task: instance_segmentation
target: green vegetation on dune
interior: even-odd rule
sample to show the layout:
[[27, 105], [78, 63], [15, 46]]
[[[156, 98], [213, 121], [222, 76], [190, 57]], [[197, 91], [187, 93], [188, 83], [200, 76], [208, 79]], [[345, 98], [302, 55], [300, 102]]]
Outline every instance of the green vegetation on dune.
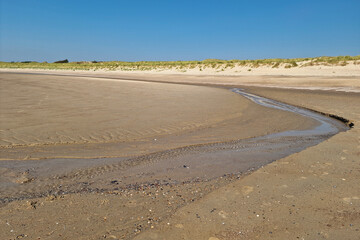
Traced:
[[19, 68], [42, 69], [82, 70], [118, 70], [131, 71], [138, 70], [142, 71], [151, 70], [175, 69], [181, 71], [185, 71], [185, 69], [193, 69], [197, 68], [201, 71], [207, 68], [218, 69], [222, 71], [225, 69], [230, 69], [239, 66], [249, 67], [254, 68], [262, 66], [266, 66], [274, 68], [284, 67], [285, 68], [299, 67], [319, 65], [344, 66], [351, 62], [356, 64], [360, 64], [360, 55], [355, 56], [320, 57], [310, 58], [278, 59], [243, 60], [231, 60], [209, 59], [201, 61], [144, 61], [134, 62], [112, 61], [101, 62], [95, 61], [68, 62], [67, 59], [54, 62], [55, 63], [29, 61], [19, 62], [0, 62], [0, 68]]

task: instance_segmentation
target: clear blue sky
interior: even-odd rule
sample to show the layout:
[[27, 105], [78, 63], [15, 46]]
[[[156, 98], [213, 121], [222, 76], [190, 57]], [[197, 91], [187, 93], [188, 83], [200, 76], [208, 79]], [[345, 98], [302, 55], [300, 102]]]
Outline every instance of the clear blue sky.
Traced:
[[190, 0], [147, 0], [141, 1], [131, 0], [61, 0], [0, 0], [0, 61], [22, 61], [26, 60], [43, 61], [52, 61], [66, 58], [71, 61], [90, 60], [119, 60], [128, 61], [151, 60], [201, 60], [209, 58], [228, 59], [245, 59], [280, 58], [349, 55], [360, 55], [360, 0], [233, 0], [202, 1]]

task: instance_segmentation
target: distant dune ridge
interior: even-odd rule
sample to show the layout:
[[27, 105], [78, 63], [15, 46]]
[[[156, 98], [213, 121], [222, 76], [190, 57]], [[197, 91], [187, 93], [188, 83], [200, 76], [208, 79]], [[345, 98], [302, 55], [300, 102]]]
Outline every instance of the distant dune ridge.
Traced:
[[291, 75], [324, 75], [345, 76], [360, 75], [360, 55], [355, 56], [320, 57], [310, 58], [278, 59], [242, 60], [230, 60], [208, 59], [201, 61], [140, 61], [136, 62], [114, 61], [90, 61], [68, 62], [68, 60], [60, 60], [53, 63], [43, 62], [41, 63], [33, 61], [13, 62], [0, 62], [0, 68], [15, 69], [37, 69], [60, 70], [80, 70], [103, 71], [140, 72], [178, 73], [193, 74], [238, 75], [276, 75], [280, 74]]

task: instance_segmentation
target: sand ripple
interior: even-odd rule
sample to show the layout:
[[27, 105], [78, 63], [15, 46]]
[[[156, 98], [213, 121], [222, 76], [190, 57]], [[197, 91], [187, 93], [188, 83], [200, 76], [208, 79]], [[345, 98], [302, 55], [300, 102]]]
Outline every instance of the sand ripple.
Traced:
[[1, 129], [0, 147], [5, 148], [17, 146], [51, 145], [58, 144], [121, 142], [153, 138], [164, 135], [172, 134], [204, 127], [228, 119], [240, 116], [240, 112], [245, 106], [237, 97], [230, 94], [225, 90], [203, 87], [157, 83], [104, 80], [85, 78], [15, 74], [1, 74], [1, 105], [2, 113], [0, 117]]

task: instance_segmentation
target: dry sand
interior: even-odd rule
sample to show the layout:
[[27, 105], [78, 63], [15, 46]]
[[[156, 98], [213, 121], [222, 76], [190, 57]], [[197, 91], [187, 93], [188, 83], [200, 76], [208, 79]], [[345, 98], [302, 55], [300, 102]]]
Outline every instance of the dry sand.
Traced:
[[[153, 71], [107, 71], [103, 70], [91, 71], [52, 70], [30, 69], [0, 69], [0, 72], [25, 72], [64, 75], [74, 75], [93, 76], [116, 79], [151, 80], [161, 82], [169, 82], [188, 83], [201, 84], [228, 85], [238, 85], [272, 87], [291, 89], [330, 90], [334, 91], [355, 92], [360, 92], [360, 64], [352, 65], [342, 66], [344, 67], [336, 66], [301, 67], [287, 69], [285, 68], [275, 69], [263, 67], [256, 68], [260, 72], [255, 72], [257, 71], [233, 73], [230, 68], [220, 72], [206, 71], [202, 71], [180, 72], [175, 70]], [[340, 69], [340, 71], [333, 73], [335, 69]]]
[[[355, 239], [359, 236], [360, 222], [360, 193], [357, 187], [359, 177], [358, 164], [360, 154], [359, 131], [357, 126], [360, 122], [360, 109], [356, 104], [360, 99], [359, 93], [344, 93], [344, 89], [358, 90], [360, 85], [358, 77], [343, 78], [257, 76], [251, 84], [277, 85], [281, 81], [287, 87], [332, 87], [343, 92], [327, 91], [311, 91], [248, 87], [248, 90], [260, 95], [323, 112], [335, 114], [353, 120], [356, 126], [351, 130], [337, 135], [318, 145], [270, 164], [248, 175], [238, 175], [219, 178], [206, 182], [191, 182], [179, 185], [161, 185], [141, 186], [109, 192], [101, 192], [68, 194], [56, 197], [52, 196], [15, 201], [0, 207], [0, 237], [6, 239], [25, 237], [32, 239], [127, 239], [135, 236], [139, 239], [288, 239]], [[163, 137], [166, 144], [169, 140], [180, 139], [176, 144], [193, 143], [204, 140], [212, 141], [219, 136], [225, 140], [229, 132], [233, 132], [229, 138], [236, 136], [243, 137], [254, 136], [295, 127], [304, 120], [290, 114], [264, 108], [236, 98], [231, 103], [238, 101], [243, 113], [236, 119], [247, 126], [234, 133], [235, 121], [224, 120], [205, 128], [196, 128], [189, 133], [185, 131]], [[146, 77], [160, 81], [169, 81], [205, 84], [217, 84], [234, 85], [240, 85], [249, 80], [243, 77], [202, 77], [166, 75], [162, 77], [154, 75]], [[99, 77], [130, 78], [143, 79], [146, 75], [97, 73]], [[225, 98], [235, 97], [224, 90], [208, 88]], [[299, 129], [313, 126], [313, 122], [309, 121]], [[157, 145], [144, 145], [155, 149]], [[14, 156], [6, 150], [6, 156]], [[248, 120], [241, 122], [243, 117]], [[164, 147], [174, 146], [170, 144]]]

